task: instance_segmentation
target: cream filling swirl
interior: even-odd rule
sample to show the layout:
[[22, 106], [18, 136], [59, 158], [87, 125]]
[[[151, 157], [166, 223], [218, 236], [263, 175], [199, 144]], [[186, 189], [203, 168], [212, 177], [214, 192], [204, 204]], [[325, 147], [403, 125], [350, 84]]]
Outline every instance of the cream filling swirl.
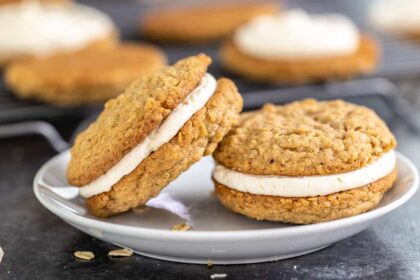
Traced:
[[28, 0], [17, 3], [2, 5], [0, 7], [0, 46], [1, 56], [24, 55], [45, 56], [60, 52], [66, 52], [78, 50], [95, 41], [103, 39], [111, 34], [115, 31], [115, 27], [110, 17], [104, 13], [91, 7], [79, 4], [71, 3], [65, 4], [43, 3]]
[[379, 180], [389, 174], [395, 168], [396, 162], [395, 152], [392, 150], [383, 155], [375, 161], [365, 167], [345, 173], [328, 175], [305, 176], [299, 177], [277, 176], [255, 175], [241, 173], [227, 168], [221, 165], [216, 166], [213, 173], [213, 178], [218, 182], [228, 187], [242, 192], [246, 192], [259, 195], [266, 195], [288, 197], [304, 197], [326, 195], [338, 192], [357, 188]]
[[360, 40], [359, 32], [356, 26], [344, 15], [336, 14], [310, 15], [301, 10], [292, 10], [278, 15], [262, 16], [256, 18], [238, 29], [233, 38], [236, 46], [245, 53], [258, 58], [267, 59], [294, 59], [327, 57], [329, 56], [350, 54], [356, 52], [359, 46]]

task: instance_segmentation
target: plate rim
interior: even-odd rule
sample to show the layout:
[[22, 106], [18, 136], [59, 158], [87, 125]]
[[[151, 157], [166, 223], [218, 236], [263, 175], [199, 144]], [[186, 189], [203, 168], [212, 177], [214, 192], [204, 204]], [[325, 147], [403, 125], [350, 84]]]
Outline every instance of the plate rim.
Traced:
[[63, 157], [71, 151], [67, 150], [46, 161], [35, 175], [33, 182], [33, 190], [38, 201], [48, 210], [68, 223], [79, 225], [87, 228], [98, 229], [105, 232], [133, 237], [143, 237], [176, 241], [212, 241], [232, 239], [237, 241], [246, 240], [266, 239], [274, 236], [277, 237], [293, 235], [306, 234], [334, 229], [344, 228], [355, 223], [362, 223], [380, 217], [384, 216], [394, 210], [406, 203], [416, 192], [419, 186], [419, 174], [417, 169], [410, 159], [396, 151], [397, 159], [405, 163], [413, 176], [413, 182], [408, 190], [398, 199], [386, 205], [358, 215], [331, 221], [313, 224], [301, 225], [293, 225], [290, 227], [229, 231], [194, 231], [178, 232], [167, 229], [155, 229], [137, 226], [115, 224], [102, 220], [98, 220], [82, 216], [68, 210], [64, 211], [57, 211], [61, 209], [48, 203], [42, 197], [39, 187], [37, 183], [41, 176], [54, 160], [60, 157]]

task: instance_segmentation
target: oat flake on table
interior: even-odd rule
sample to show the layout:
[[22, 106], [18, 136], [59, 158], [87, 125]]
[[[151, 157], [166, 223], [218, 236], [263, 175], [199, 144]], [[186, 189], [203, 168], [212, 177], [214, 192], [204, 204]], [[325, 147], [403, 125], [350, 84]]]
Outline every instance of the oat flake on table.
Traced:
[[82, 260], [89, 260], [94, 259], [95, 256], [93, 252], [89, 251], [75, 251], [74, 254], [75, 257]]
[[227, 277], [227, 274], [220, 274], [217, 273], [213, 274], [209, 277], [212, 279], [223, 279]]
[[128, 257], [133, 255], [133, 250], [123, 248], [125, 249], [120, 249], [112, 250], [108, 252], [108, 256], [115, 257]]
[[187, 231], [192, 228], [192, 226], [186, 223], [181, 223], [183, 224], [177, 224], [172, 227], [172, 230], [175, 231]]

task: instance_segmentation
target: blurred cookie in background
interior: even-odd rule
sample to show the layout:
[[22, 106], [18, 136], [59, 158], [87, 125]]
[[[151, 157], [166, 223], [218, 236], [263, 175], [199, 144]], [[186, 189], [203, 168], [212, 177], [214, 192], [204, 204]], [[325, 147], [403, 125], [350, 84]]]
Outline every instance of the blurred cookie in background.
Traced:
[[147, 73], [153, 72], [163, 66], [166, 62], [165, 54], [158, 48], [148, 44], [123, 44], [114, 48], [89, 50], [70, 54], [64, 54], [43, 58], [29, 59], [12, 63], [5, 69], [5, 78], [7, 86], [18, 96], [25, 99], [33, 99], [63, 106], [82, 105], [100, 103], [121, 93], [133, 81]]
[[340, 14], [329, 14], [311, 15], [301, 10], [290, 10], [277, 15], [263, 16], [257, 18], [239, 28], [231, 38], [225, 41], [221, 48], [220, 55], [224, 68], [243, 77], [253, 80], [278, 84], [301, 84], [338, 79], [346, 79], [362, 73], [369, 73], [375, 70], [378, 58], [378, 47], [374, 40], [362, 34], [350, 19]]
[[390, 0], [376, 0], [371, 5], [369, 13], [370, 20], [375, 27], [385, 32], [402, 35], [420, 40], [420, 0], [404, 0], [400, 1]]
[[67, 1], [47, 1], [17, 1], [8, 4], [0, 5], [0, 38], [3, 38], [0, 43], [0, 67], [1, 67], [12, 61], [24, 58], [33, 57], [43, 57], [60, 53], [68, 53], [83, 50], [89, 48], [96, 49], [107, 48], [115, 45], [118, 40], [117, 31], [110, 17], [104, 13], [96, 9]]
[[58, 3], [67, 4], [72, 2], [72, 0], [0, 0], [0, 5], [13, 4], [25, 2], [31, 1], [35, 1], [41, 3]]
[[396, 140], [382, 119], [373, 111], [368, 108], [339, 100], [329, 101], [317, 101], [312, 98], [278, 106], [267, 104], [259, 110], [242, 114], [240, 122], [223, 139], [213, 154], [216, 164], [213, 174], [216, 195], [225, 207], [235, 212], [254, 219], [299, 224], [318, 223], [361, 214], [374, 208], [381, 200], [384, 193], [392, 187], [397, 177], [396, 156], [395, 157]]
[[271, 15], [278, 12], [280, 6], [269, 3], [244, 3], [236, 2], [234, 3], [203, 4], [199, 6], [178, 7], [162, 10], [153, 10], [145, 14], [140, 23], [140, 33], [145, 36], [155, 41], [171, 43], [197, 43], [210, 42], [224, 37], [230, 34], [239, 26], [245, 23], [256, 16], [263, 15]]

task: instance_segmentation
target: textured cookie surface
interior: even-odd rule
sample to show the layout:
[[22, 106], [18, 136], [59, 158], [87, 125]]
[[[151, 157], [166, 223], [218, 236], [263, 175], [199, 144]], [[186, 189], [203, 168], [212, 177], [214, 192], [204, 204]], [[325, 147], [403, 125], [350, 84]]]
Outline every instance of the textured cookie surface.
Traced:
[[158, 127], [165, 118], [199, 83], [212, 59], [205, 55], [199, 55], [184, 59], [170, 67], [165, 67], [158, 71], [144, 76], [130, 85], [122, 94], [106, 103], [104, 110], [93, 124], [78, 136], [71, 151], [71, 159], [67, 173], [70, 184], [77, 186], [85, 185], [102, 175], [113, 166], [128, 152], [137, 145], [153, 130]]
[[231, 33], [237, 27], [256, 16], [275, 14], [279, 8], [275, 5], [271, 4], [242, 4], [238, 3], [228, 5], [180, 8], [165, 10], [157, 10], [146, 14], [141, 27], [141, 32], [146, 36], [155, 40], [167, 42], [203, 42], [221, 38]]
[[40, 100], [63, 105], [86, 104], [104, 101], [121, 93], [131, 82], [148, 73], [155, 71], [163, 66], [166, 61], [165, 55], [157, 48], [147, 44], [125, 44], [112, 48], [99, 49], [95, 48], [76, 53], [37, 59], [25, 60], [11, 64], [6, 70], [6, 81], [9, 87], [13, 89], [16, 94], [24, 98], [34, 98]]
[[354, 189], [324, 196], [304, 197], [293, 198], [287, 197], [256, 195], [235, 190], [215, 182], [217, 196], [225, 207], [233, 211], [258, 220], [265, 220], [290, 223], [303, 224], [323, 222], [356, 215], [373, 209], [380, 201], [383, 195], [393, 184], [397, 176], [397, 171], [396, 169], [388, 175], [370, 184]]
[[385, 124], [373, 111], [365, 107], [345, 102], [340, 100], [319, 102], [312, 99], [308, 99], [281, 106], [265, 105], [262, 110], [243, 114], [239, 125], [230, 131], [218, 147], [214, 154], [216, 161], [226, 167], [243, 173], [261, 175], [303, 176], [335, 174], [352, 171], [367, 165], [385, 153], [396, 147], [396, 140]]
[[132, 172], [124, 177], [107, 192], [96, 195], [87, 200], [87, 205], [90, 212], [96, 216], [104, 217], [129, 210], [131, 208], [144, 204], [151, 198], [159, 194], [160, 190], [166, 186], [192, 165], [206, 155], [211, 154], [227, 132], [239, 119], [239, 113], [242, 109], [242, 99], [233, 83], [227, 79], [219, 79], [216, 91], [203, 108], [196, 113], [182, 128], [172, 140], [161, 147], [149, 156]]
[[324, 81], [338, 79], [347, 79], [359, 74], [368, 73], [374, 70], [376, 66], [378, 58], [378, 50], [375, 42], [371, 39], [362, 35], [358, 50], [354, 53], [347, 55], [308, 59], [277, 60], [270, 60], [254, 57], [245, 53], [238, 48], [231, 39], [226, 41], [221, 48], [220, 55], [223, 67], [232, 72], [249, 79], [253, 80], [278, 84], [302, 84], [317, 81]]

